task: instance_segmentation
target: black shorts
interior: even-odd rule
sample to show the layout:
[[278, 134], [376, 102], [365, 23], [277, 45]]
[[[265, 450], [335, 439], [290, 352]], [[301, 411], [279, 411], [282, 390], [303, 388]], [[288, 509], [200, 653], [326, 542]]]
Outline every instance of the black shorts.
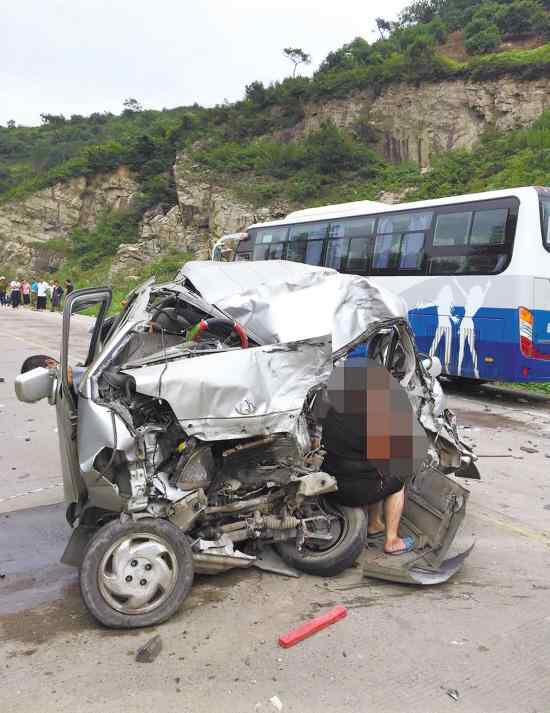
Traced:
[[382, 478], [377, 470], [366, 461], [358, 461], [328, 456], [323, 465], [323, 469], [335, 477], [338, 483], [338, 491], [334, 496], [344, 505], [355, 507], [365, 506], [379, 502], [403, 489], [404, 485], [402, 481], [395, 477]]

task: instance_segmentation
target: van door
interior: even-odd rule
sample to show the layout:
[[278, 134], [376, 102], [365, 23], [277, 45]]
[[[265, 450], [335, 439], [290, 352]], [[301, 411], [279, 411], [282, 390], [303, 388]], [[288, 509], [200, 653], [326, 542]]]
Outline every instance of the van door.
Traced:
[[[77, 506], [83, 503], [86, 497], [86, 488], [80, 472], [77, 444], [78, 396], [73, 376], [77, 369], [81, 371], [92, 363], [100, 349], [101, 327], [111, 304], [112, 292], [109, 288], [75, 290], [67, 297], [64, 307], [60, 364], [58, 370], [58, 380], [56, 392], [56, 409], [65, 501], [69, 507], [67, 514], [69, 520], [73, 520], [77, 515]], [[75, 314], [94, 307], [97, 315], [96, 320], [90, 335], [89, 343], [77, 345], [71, 339], [71, 321]], [[79, 353], [86, 356], [78, 365], [76, 360]]]
[[369, 546], [363, 558], [364, 575], [397, 582], [421, 584], [434, 584], [446, 581], [459, 569], [473, 548], [473, 545], [450, 558], [446, 558], [458, 529], [464, 518], [469, 491], [452, 479], [433, 469], [426, 469], [419, 474], [407, 486], [405, 508], [400, 527], [400, 536], [413, 536], [416, 544], [414, 551], [397, 557], [383, 554], [383, 541]]

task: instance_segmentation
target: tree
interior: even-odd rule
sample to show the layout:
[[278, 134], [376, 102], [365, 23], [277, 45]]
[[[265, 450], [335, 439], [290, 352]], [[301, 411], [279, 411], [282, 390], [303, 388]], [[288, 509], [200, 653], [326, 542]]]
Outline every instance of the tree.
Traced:
[[400, 16], [401, 23], [405, 25], [418, 23], [427, 23], [434, 19], [440, 8], [441, 0], [417, 0], [403, 10]]
[[546, 15], [540, 3], [536, 0], [515, 0], [501, 9], [497, 21], [498, 25], [504, 34], [515, 35], [525, 35], [539, 31], [546, 21]]
[[311, 56], [299, 48], [295, 48], [287, 47], [283, 51], [284, 56], [292, 62], [294, 66], [292, 76], [295, 77], [297, 68], [300, 64], [305, 64], [307, 65], [311, 63]]
[[58, 127], [64, 125], [66, 122], [66, 118], [62, 114], [58, 115], [43, 113], [40, 114], [43, 125]]
[[143, 108], [139, 101], [131, 97], [124, 100], [123, 105], [126, 113], [134, 113], [143, 111]]
[[259, 108], [264, 108], [268, 102], [266, 89], [264, 85], [261, 81], [255, 81], [245, 87], [245, 94], [246, 98]]
[[375, 19], [376, 26], [379, 32], [381, 40], [385, 39], [385, 32], [390, 33], [391, 31], [391, 23], [383, 18], [379, 17]]

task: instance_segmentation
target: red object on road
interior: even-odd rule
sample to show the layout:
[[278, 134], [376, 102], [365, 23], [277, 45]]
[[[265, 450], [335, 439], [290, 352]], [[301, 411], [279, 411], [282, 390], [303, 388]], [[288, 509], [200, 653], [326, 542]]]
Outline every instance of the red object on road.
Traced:
[[279, 639], [279, 645], [284, 648], [289, 648], [317, 632], [342, 619], [347, 616], [347, 610], [344, 606], [338, 605], [325, 613], [280, 636]]

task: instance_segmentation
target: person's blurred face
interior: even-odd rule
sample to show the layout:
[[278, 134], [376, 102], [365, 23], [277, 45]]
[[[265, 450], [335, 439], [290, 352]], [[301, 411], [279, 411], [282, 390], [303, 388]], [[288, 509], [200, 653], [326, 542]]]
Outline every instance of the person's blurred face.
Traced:
[[362, 434], [362, 448], [365, 459], [371, 462], [384, 474], [406, 479], [416, 470], [426, 455], [427, 443], [425, 432], [418, 422], [405, 390], [387, 370], [371, 359], [363, 358], [353, 358], [335, 367], [327, 385], [328, 404], [337, 412], [355, 420], [354, 432]]

